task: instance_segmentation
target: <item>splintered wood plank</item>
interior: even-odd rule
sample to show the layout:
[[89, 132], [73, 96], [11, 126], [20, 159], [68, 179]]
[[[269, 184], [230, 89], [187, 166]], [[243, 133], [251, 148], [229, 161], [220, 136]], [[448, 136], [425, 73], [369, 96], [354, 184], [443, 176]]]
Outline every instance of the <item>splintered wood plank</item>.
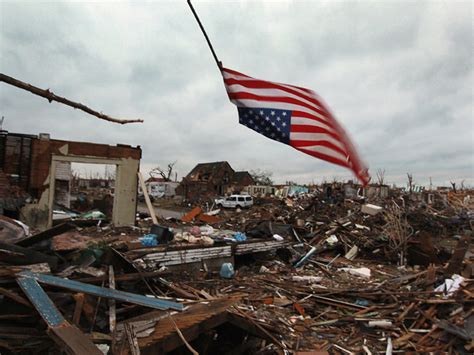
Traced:
[[157, 218], [156, 217], [154, 208], [150, 200], [148, 193], [142, 174], [139, 172], [137, 172], [138, 177], [143, 194], [144, 195], [146, 204], [153, 222], [154, 225], [158, 224]]
[[203, 211], [202, 210], [200, 207], [196, 207], [193, 209], [181, 218], [182, 221], [185, 222], [190, 222]]
[[102, 355], [102, 353], [92, 342], [89, 338], [76, 327], [72, 325], [68, 324], [68, 326], [49, 328], [48, 333], [56, 342], [64, 347], [67, 353], [71, 354], [80, 355]]
[[[188, 342], [198, 337], [200, 333], [213, 328], [227, 321], [227, 315], [226, 310], [235, 303], [235, 300], [230, 300], [220, 300], [206, 304], [199, 304], [194, 306], [187, 311], [178, 314], [174, 314], [173, 318], [178, 328], [179, 328]], [[144, 348], [152, 346], [154, 351], [161, 352], [167, 352], [183, 345], [183, 343], [176, 331], [174, 324], [169, 318], [164, 318], [157, 323], [153, 332], [150, 336], [139, 339], [140, 348]]]
[[76, 303], [73, 315], [73, 320], [72, 318], [73, 323], [79, 326], [81, 316], [84, 304], [85, 298], [85, 294], [83, 293], [79, 293], [73, 296], [73, 299], [74, 297]]
[[[176, 326], [180, 329], [185, 339], [189, 342], [196, 338], [201, 334], [228, 321], [227, 309], [239, 300], [236, 298], [227, 299], [229, 298], [194, 305], [182, 312], [172, 315], [173, 320], [166, 316], [162, 318], [154, 324], [154, 327], [148, 336], [138, 338], [139, 349], [143, 352], [154, 354], [162, 354], [173, 350], [184, 345], [182, 340], [176, 330]], [[123, 349], [122, 354], [130, 353], [130, 349]], [[122, 324], [117, 324], [117, 331], [122, 328]], [[134, 323], [127, 322], [131, 325]]]
[[469, 248], [470, 244], [471, 236], [466, 234], [459, 240], [453, 253], [445, 272], [445, 275], [450, 276], [456, 273], [460, 273], [462, 270], [462, 266], [464, 259], [466, 253]]
[[[116, 304], [114, 299], [109, 299], [109, 324], [110, 332], [113, 333], [115, 329], [116, 325]], [[114, 270], [112, 265], [110, 265], [109, 268], [109, 286], [111, 289], [115, 289], [115, 283]]]

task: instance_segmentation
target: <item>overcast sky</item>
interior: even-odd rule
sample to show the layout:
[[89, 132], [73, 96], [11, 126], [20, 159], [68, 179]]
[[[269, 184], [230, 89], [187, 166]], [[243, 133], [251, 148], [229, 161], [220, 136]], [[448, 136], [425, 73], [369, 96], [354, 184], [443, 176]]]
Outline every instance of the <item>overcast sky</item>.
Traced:
[[[114, 144], [140, 145], [143, 150], [142, 169], [145, 173], [152, 167], [177, 160], [178, 176], [186, 175], [196, 163], [227, 160], [235, 170], [261, 169], [271, 171], [276, 182], [295, 180], [302, 183], [351, 178], [350, 170], [318, 160], [265, 137], [239, 124], [236, 108], [228, 100], [220, 74], [185, 0], [164, 2], [102, 2], [92, 3], [0, 1], [0, 64], [1, 72], [84, 104], [115, 117], [145, 119], [143, 124], [118, 125], [106, 122], [58, 103], [53, 103], [11, 86], [0, 83], [0, 115], [5, 117], [4, 129], [14, 132], [30, 133], [49, 132], [53, 138]], [[352, 137], [374, 176], [376, 168], [385, 168], [388, 182], [406, 185], [406, 173], [411, 172], [418, 184], [427, 185], [431, 176], [434, 184], [449, 185], [450, 180], [474, 185], [473, 70], [472, 2], [368, 1], [318, 2], [201, 1], [195, 0], [194, 4], [221, 60], [225, 66], [258, 78], [311, 88], [322, 96]]]

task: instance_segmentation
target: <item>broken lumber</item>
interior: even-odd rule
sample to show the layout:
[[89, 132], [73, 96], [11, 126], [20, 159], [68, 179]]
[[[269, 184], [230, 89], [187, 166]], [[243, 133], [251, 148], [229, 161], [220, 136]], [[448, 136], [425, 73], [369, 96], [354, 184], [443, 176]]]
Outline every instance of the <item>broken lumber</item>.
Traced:
[[26, 271], [18, 274], [19, 277], [24, 278], [33, 279], [49, 285], [68, 289], [93, 295], [106, 298], [113, 299], [124, 302], [128, 302], [152, 308], [161, 309], [172, 309], [180, 311], [184, 309], [183, 305], [179, 303], [163, 300], [147, 297], [142, 295], [95, 286], [53, 276], [41, 274]]

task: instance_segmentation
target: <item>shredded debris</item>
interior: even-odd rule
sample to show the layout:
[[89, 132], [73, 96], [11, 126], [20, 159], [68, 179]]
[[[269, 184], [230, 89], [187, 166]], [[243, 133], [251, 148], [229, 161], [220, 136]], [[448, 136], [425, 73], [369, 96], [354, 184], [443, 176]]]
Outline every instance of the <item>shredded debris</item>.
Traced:
[[50, 229], [28, 236], [19, 229], [13, 237], [10, 228], [0, 241], [0, 349], [8, 353], [36, 354], [63, 351], [119, 354], [147, 352], [154, 353], [169, 353], [185, 348], [194, 353], [228, 352], [253, 354], [314, 353], [364, 353], [427, 352], [472, 353], [474, 349], [473, 278], [473, 251], [471, 247], [473, 215], [471, 207], [455, 200], [429, 205], [407, 194], [373, 199], [369, 205], [365, 199], [328, 196], [319, 190], [283, 197], [255, 198], [252, 208], [214, 210], [206, 204], [193, 206], [182, 218], [157, 218], [158, 225], [142, 212], [137, 218], [137, 226], [114, 227], [102, 219], [82, 220], [69, 219]]

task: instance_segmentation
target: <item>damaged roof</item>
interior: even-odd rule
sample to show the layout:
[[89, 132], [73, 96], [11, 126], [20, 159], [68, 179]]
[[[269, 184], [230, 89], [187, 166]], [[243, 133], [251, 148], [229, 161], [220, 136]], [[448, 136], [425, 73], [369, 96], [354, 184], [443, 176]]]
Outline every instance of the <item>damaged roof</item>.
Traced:
[[255, 184], [255, 182], [254, 180], [248, 171], [236, 171], [238, 172], [234, 172], [231, 182], [237, 185], [242, 185], [245, 183], [245, 179], [248, 178], [250, 178], [253, 183], [251, 184]]
[[186, 177], [187, 179], [195, 181], [204, 180], [209, 180], [217, 173], [225, 169], [229, 170], [234, 171], [228, 162], [224, 161], [219, 161], [221, 162], [217, 162], [201, 163], [197, 164]]

